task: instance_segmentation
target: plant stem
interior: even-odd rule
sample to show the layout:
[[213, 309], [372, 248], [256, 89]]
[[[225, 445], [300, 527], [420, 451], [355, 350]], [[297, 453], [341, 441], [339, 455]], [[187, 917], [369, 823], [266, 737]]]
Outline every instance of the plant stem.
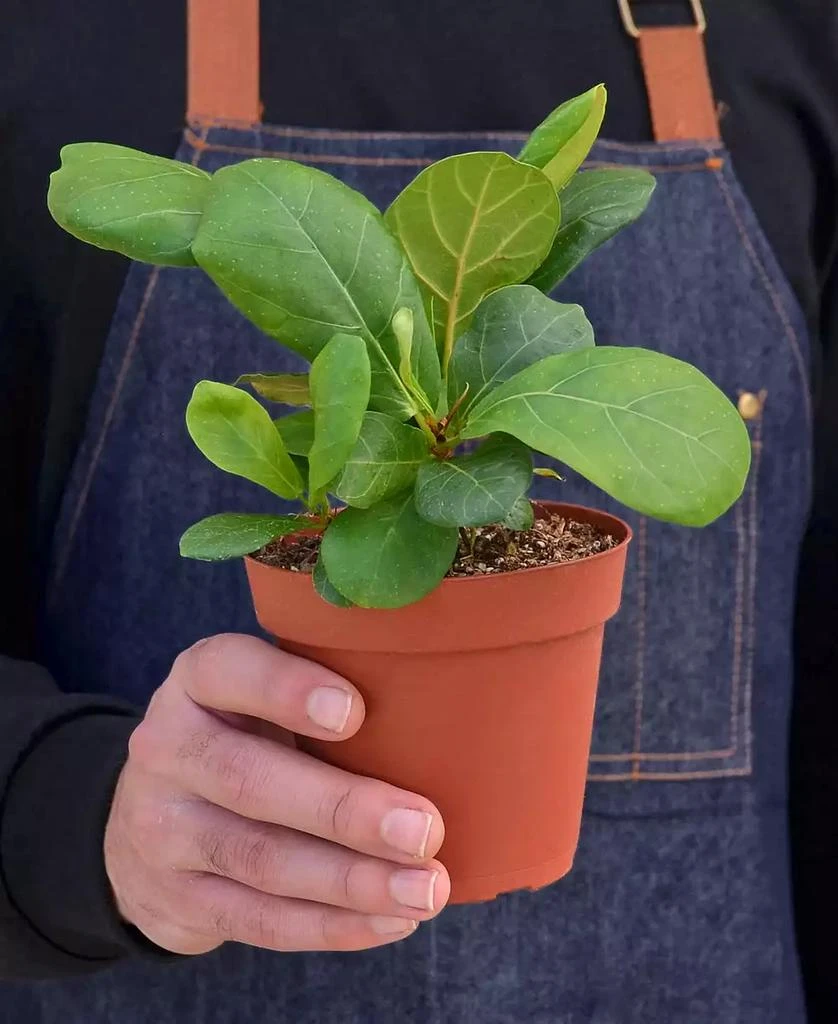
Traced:
[[437, 438], [421, 411], [417, 411], [414, 415], [415, 420], [426, 437], [432, 447], [437, 444]]

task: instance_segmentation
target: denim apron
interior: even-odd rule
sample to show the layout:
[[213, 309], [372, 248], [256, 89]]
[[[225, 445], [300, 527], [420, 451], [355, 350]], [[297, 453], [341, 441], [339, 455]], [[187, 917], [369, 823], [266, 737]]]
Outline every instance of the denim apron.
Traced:
[[[622, 610], [608, 628], [580, 849], [571, 875], [543, 892], [511, 894], [484, 905], [453, 907], [402, 943], [359, 954], [278, 954], [233, 945], [170, 965], [128, 961], [91, 978], [11, 987], [0, 999], [1, 1024], [260, 1024], [802, 1024], [802, 1010], [791, 914], [786, 821], [787, 730], [792, 679], [791, 628], [797, 554], [809, 503], [810, 401], [805, 321], [719, 143], [625, 144], [598, 142], [587, 166], [645, 167], [659, 184], [645, 217], [591, 257], [558, 288], [556, 298], [584, 305], [601, 344], [652, 347], [696, 364], [738, 404], [752, 437], [753, 465], [743, 498], [720, 521], [700, 531], [659, 523], [624, 510], [572, 472], [561, 482], [538, 480], [537, 494], [606, 508], [628, 518], [634, 531]], [[133, 265], [130, 269], [106, 347], [87, 427], [58, 522], [45, 627], [51, 668], [66, 690], [98, 691], [145, 704], [180, 650], [213, 632], [257, 630], [241, 564], [208, 565], [180, 559], [177, 538], [189, 524], [216, 511], [276, 511], [277, 499], [208, 465], [186, 435], [183, 410], [198, 378], [233, 381], [240, 372], [296, 370], [301, 364], [244, 320], [201, 271]], [[523, 134], [401, 134], [195, 124], [186, 129], [177, 157], [209, 171], [255, 155], [299, 160], [335, 175], [384, 208], [424, 165], [452, 154], [479, 149], [518, 150]]]

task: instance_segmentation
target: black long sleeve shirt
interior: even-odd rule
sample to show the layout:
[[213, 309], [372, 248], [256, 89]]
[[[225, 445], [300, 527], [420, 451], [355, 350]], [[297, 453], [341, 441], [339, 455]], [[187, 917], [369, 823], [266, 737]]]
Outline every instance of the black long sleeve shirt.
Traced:
[[[4, 11], [0, 115], [0, 467], [8, 499], [0, 505], [3, 550], [0, 685], [0, 976], [76, 973], [142, 949], [112, 910], [101, 854], [102, 833], [114, 784], [138, 711], [84, 695], [69, 696], [38, 665], [37, 609], [55, 513], [78, 442], [109, 322], [127, 266], [123, 259], [76, 243], [51, 223], [44, 201], [48, 173], [56, 166], [60, 145], [82, 139], [108, 140], [167, 155], [175, 152], [184, 112], [185, 5], [166, 0], [77, 0], [72, 4], [7, 1]], [[832, 0], [705, 0], [710, 70], [733, 163], [805, 312], [814, 342], [818, 409], [815, 503], [803, 559], [798, 600], [798, 661], [792, 770], [800, 943], [814, 1008], [838, 1007], [833, 963], [838, 943], [822, 938], [838, 912], [838, 884], [830, 879], [838, 850], [838, 748], [831, 742], [838, 660], [829, 589], [838, 565], [838, 233], [838, 5]], [[604, 136], [626, 142], [651, 139], [648, 111], [635, 45], [621, 27], [614, 0], [531, 0], [513, 5], [505, 0], [427, 0], [421, 5], [316, 0], [295, 5], [262, 0], [263, 98], [268, 122], [365, 130], [524, 129], [537, 123], [554, 104], [603, 80], [610, 90]], [[639, 23], [677, 23], [689, 17], [686, 0], [635, 3]]]

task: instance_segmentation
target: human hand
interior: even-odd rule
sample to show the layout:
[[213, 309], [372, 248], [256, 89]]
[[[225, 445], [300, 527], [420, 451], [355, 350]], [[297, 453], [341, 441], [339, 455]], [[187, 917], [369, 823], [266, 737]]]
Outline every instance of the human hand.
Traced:
[[117, 785], [104, 840], [106, 869], [121, 915], [162, 948], [187, 955], [206, 952], [229, 940], [276, 950], [360, 950], [400, 940], [442, 909], [451, 891], [446, 869], [432, 858], [441, 845], [444, 832], [441, 816], [429, 800], [373, 779], [359, 777], [327, 765], [293, 747], [293, 733], [337, 741], [353, 735], [362, 725], [365, 705], [357, 689], [331, 671], [249, 636], [220, 635], [201, 642], [179, 655], [129, 742], [129, 755]]

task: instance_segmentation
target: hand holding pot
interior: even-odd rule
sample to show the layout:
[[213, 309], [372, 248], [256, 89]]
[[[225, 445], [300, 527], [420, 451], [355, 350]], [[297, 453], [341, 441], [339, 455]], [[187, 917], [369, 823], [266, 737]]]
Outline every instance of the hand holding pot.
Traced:
[[363, 698], [353, 686], [327, 669], [250, 637], [231, 635], [204, 640], [180, 655], [130, 740], [128, 759], [119, 779], [105, 835], [105, 865], [121, 914], [154, 942], [171, 951], [190, 954], [204, 953], [229, 940], [277, 950], [357, 950], [402, 939], [443, 907], [451, 890], [445, 867], [431, 858], [443, 841], [440, 812], [423, 797], [328, 766], [293, 748], [292, 732], [334, 742], [355, 734], [364, 720]]

